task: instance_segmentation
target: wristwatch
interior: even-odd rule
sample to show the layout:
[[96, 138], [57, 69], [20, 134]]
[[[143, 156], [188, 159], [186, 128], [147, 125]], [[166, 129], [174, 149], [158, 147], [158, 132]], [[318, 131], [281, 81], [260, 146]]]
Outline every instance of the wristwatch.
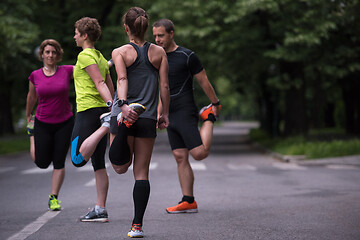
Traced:
[[212, 103], [213, 106], [219, 106], [220, 105], [220, 101], [219, 99], [216, 103]]
[[110, 100], [106, 102], [106, 106], [109, 107], [113, 106], [112, 105], [112, 100], [111, 102]]
[[123, 99], [118, 101], [118, 106], [121, 107], [125, 104], [128, 104], [128, 101]]

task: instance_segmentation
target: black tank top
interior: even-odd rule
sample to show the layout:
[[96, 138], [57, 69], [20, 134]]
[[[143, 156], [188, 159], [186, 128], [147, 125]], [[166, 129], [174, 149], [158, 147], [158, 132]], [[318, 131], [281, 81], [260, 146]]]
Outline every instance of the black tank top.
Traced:
[[148, 51], [150, 46], [150, 42], [146, 42], [141, 48], [135, 44], [131, 43], [128, 43], [133, 46], [137, 53], [137, 58], [131, 66], [127, 67], [128, 89], [128, 94], [127, 98], [129, 103], [139, 103], [145, 106], [147, 110], [139, 117], [144, 118], [148, 118], [156, 120], [157, 118], [158, 91], [159, 85], [158, 78], [159, 80], [159, 72], [150, 62], [148, 58]]

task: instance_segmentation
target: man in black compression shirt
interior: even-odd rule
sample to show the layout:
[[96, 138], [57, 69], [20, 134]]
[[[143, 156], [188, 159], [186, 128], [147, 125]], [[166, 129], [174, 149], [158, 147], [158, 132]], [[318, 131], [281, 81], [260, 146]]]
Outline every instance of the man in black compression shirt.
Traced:
[[[197, 212], [197, 204], [195, 200], [193, 191], [194, 177], [193, 171], [189, 162], [189, 152], [195, 160], [203, 160], [209, 155], [213, 134], [213, 127], [221, 108], [220, 103], [212, 86], [208, 79], [204, 68], [199, 59], [193, 51], [177, 45], [174, 40], [174, 24], [169, 19], [161, 19], [153, 24], [153, 34], [156, 44], [164, 48], [167, 54], [169, 69], [170, 103], [169, 112], [169, 120], [170, 124], [167, 129], [169, 141], [176, 161], [178, 166], [178, 174], [183, 197], [178, 205], [165, 209], [169, 213], [178, 213]], [[193, 78], [194, 76], [201, 87], [210, 100], [211, 104], [201, 109], [200, 116], [204, 122], [200, 130], [198, 128], [199, 113], [195, 103], [193, 91]], [[161, 114], [161, 106], [160, 104], [158, 113]]]

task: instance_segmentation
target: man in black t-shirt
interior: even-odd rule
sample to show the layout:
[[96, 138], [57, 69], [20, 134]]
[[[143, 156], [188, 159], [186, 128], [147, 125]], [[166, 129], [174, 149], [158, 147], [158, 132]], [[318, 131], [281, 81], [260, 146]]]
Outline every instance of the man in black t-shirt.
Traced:
[[[204, 68], [199, 59], [193, 51], [177, 45], [174, 40], [174, 25], [169, 19], [162, 19], [153, 24], [153, 34], [156, 44], [163, 47], [167, 54], [169, 69], [170, 102], [169, 113], [169, 118], [170, 124], [167, 129], [169, 141], [178, 166], [178, 174], [183, 197], [178, 205], [165, 209], [169, 213], [178, 213], [197, 212], [197, 204], [194, 198], [193, 188], [194, 180], [194, 175], [189, 160], [189, 153], [196, 160], [203, 160], [209, 155], [213, 134], [213, 127], [221, 108], [220, 103], [212, 86], [208, 79]], [[195, 103], [193, 89], [193, 78], [194, 76], [201, 87], [210, 100], [211, 104], [200, 110], [200, 117], [204, 122], [200, 130], [198, 128], [199, 113]], [[161, 104], [159, 104], [159, 118], [161, 115]], [[160, 123], [159, 128], [163, 128]]]

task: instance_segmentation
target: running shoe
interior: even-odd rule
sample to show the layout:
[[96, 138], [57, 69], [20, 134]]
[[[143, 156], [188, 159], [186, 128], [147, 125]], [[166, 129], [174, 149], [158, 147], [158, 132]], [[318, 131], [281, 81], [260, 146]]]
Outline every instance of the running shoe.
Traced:
[[143, 232], [141, 224], [132, 224], [130, 231], [128, 232], [128, 236], [132, 238], [143, 238], [144, 236], [144, 232]]
[[196, 201], [192, 202], [194, 203], [189, 203], [186, 201], [181, 201], [183, 202], [179, 202], [179, 204], [175, 206], [171, 207], [170, 207], [166, 209], [167, 213], [173, 214], [180, 213], [196, 213], [198, 212], [197, 205]]
[[[139, 116], [144, 112], [145, 112], [146, 108], [146, 107], [141, 104], [137, 103], [132, 103], [128, 106], [132, 108], [132, 110], [136, 112]], [[129, 123], [125, 118], [123, 122], [129, 129], [132, 125], [132, 123]], [[122, 116], [122, 112], [120, 112], [117, 117], [118, 125], [120, 124], [121, 116]]]
[[[202, 120], [204, 120], [204, 121], [208, 119], [209, 115], [209, 114], [213, 114], [214, 116], [214, 113], [212, 109], [212, 104], [208, 104], [210, 105], [204, 107], [200, 110], [199, 114]], [[220, 110], [221, 109], [221, 105], [219, 105]]]
[[28, 124], [27, 125], [27, 132], [28, 136], [33, 136], [34, 134], [34, 126], [35, 116], [33, 115], [30, 120]]
[[111, 116], [111, 112], [106, 112], [108, 113], [105, 113], [100, 116], [101, 126], [104, 126], [110, 128], [110, 122]]
[[61, 210], [61, 206], [58, 204], [62, 202], [60, 201], [53, 195], [49, 195], [49, 199], [48, 204], [50, 210], [53, 211], [59, 211]]
[[107, 222], [109, 221], [107, 211], [105, 210], [101, 212], [99, 212], [93, 208], [84, 216], [80, 217], [80, 221], [83, 222]]

